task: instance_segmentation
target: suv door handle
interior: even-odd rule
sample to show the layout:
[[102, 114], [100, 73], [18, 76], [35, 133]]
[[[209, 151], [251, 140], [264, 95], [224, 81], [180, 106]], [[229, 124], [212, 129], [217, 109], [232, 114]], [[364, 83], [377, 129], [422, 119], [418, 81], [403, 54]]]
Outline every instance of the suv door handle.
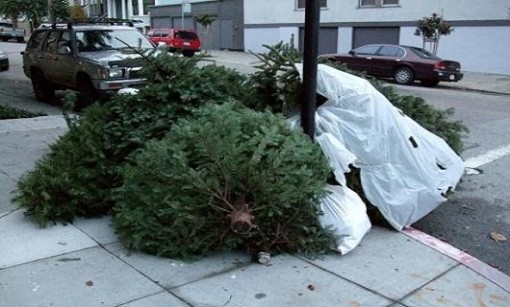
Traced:
[[55, 56], [51, 59], [56, 60], [60, 59], [57, 57], [59, 56]]

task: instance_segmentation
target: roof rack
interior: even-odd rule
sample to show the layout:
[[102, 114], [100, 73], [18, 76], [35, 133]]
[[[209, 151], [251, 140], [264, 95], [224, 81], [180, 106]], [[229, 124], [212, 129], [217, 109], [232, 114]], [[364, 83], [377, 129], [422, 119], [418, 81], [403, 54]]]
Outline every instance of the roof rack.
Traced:
[[53, 28], [51, 29], [63, 28], [72, 29], [76, 25], [88, 25], [92, 24], [115, 25], [127, 25], [134, 28], [134, 22], [129, 19], [107, 18], [96, 18], [94, 19], [89, 19], [81, 21], [60, 21], [54, 22], [50, 24], [46, 23], [40, 25], [39, 28]]

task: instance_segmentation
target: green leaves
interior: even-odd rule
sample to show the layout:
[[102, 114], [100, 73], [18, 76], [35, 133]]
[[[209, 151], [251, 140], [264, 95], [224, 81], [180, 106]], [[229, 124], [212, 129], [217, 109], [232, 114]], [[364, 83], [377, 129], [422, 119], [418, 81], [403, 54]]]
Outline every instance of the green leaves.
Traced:
[[443, 20], [443, 18], [436, 13], [432, 13], [432, 16], [424, 17], [418, 20], [417, 24], [417, 28], [415, 34], [424, 36], [425, 38], [437, 40], [440, 35], [449, 35], [453, 31], [453, 27]]

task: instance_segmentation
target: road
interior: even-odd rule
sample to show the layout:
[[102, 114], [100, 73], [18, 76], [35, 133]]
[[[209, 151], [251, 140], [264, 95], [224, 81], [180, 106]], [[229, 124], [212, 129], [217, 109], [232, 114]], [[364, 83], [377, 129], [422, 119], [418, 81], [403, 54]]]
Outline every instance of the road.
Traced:
[[[437, 108], [443, 109], [452, 107], [456, 110], [454, 118], [461, 121], [471, 130], [465, 141], [465, 150], [461, 155], [467, 164], [480, 170], [480, 174], [465, 175], [448, 201], [442, 204], [434, 211], [413, 225], [417, 229], [441, 239], [510, 275], [510, 241], [496, 241], [491, 237], [491, 233], [500, 233], [510, 238], [510, 202], [509, 198], [510, 182], [510, 135], [507, 130], [510, 125], [510, 96], [493, 95], [462, 91], [439, 87], [435, 88], [428, 88], [417, 86], [404, 86], [394, 85], [400, 94], [420, 96]], [[0, 48], [8, 53], [11, 63], [11, 70], [0, 73], [0, 103], [32, 111], [40, 111], [50, 114], [62, 114], [58, 107], [40, 103], [34, 100], [30, 81], [23, 75], [20, 52], [24, 48], [24, 44], [0, 43]], [[221, 64], [231, 68], [237, 68], [245, 74], [251, 70], [246, 63], [229, 63], [229, 59], [222, 59]]]
[[[472, 255], [510, 275], [510, 200], [510, 136], [507, 131], [510, 126], [510, 97], [503, 95], [492, 95], [461, 91], [398, 86], [399, 93], [420, 96], [435, 107], [444, 109], [451, 107], [455, 109], [454, 118], [461, 121], [469, 128], [470, 132], [464, 141], [465, 147], [462, 157], [466, 165], [480, 170], [481, 174], [465, 175], [448, 201], [442, 204], [434, 211], [416, 223], [414, 227], [437, 238], [441, 239], [458, 248]], [[505, 241], [497, 241], [492, 238], [491, 233], [497, 233], [504, 234], [509, 240]]]

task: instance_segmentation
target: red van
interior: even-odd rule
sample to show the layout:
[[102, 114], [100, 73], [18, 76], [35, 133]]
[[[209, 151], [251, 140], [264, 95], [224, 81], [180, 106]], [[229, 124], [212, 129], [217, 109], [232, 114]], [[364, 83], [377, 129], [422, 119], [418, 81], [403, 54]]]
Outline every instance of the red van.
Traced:
[[195, 52], [199, 52], [201, 49], [201, 42], [196, 32], [192, 30], [186, 30], [171, 28], [155, 28], [150, 30], [147, 34], [148, 38], [155, 44], [161, 43], [165, 43], [169, 48], [170, 52], [182, 52], [183, 55], [189, 57], [193, 56]]

